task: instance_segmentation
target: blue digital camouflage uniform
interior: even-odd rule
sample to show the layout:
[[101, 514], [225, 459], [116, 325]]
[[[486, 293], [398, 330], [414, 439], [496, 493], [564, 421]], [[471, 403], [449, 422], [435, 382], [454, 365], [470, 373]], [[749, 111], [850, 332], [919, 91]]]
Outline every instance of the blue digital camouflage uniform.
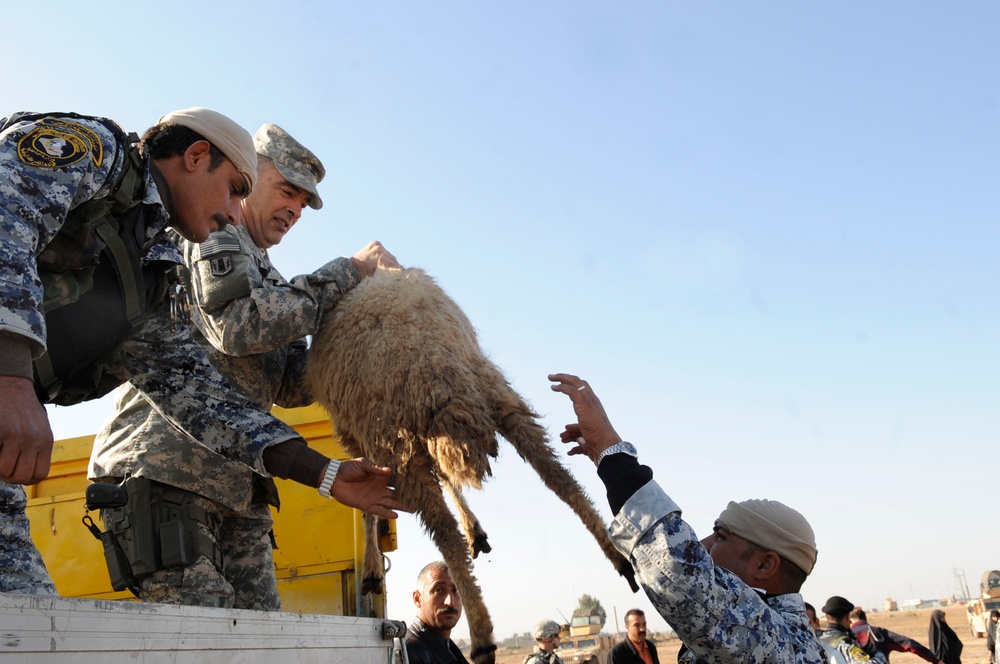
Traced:
[[[274, 522], [263, 493], [276, 505], [276, 493], [271, 482], [263, 486], [250, 469], [211, 451], [177, 432], [134, 387], [122, 386], [117, 396], [117, 416], [97, 435], [89, 474], [94, 478], [120, 478], [130, 474], [142, 476], [197, 494], [197, 503], [214, 517], [213, 527], [205, 532], [222, 550], [223, 569], [218, 569], [204, 555], [187, 567], [162, 570], [141, 580], [141, 596], [145, 601], [280, 611], [269, 533]], [[286, 281], [270, 261], [266, 252], [257, 248], [245, 228], [229, 226], [200, 245], [181, 240], [179, 244], [184, 256], [186, 289], [192, 301], [191, 311], [195, 337], [218, 369], [264, 413], [275, 403], [284, 407], [308, 406], [313, 400], [304, 381], [308, 352], [304, 336], [315, 333], [325, 312], [361, 280], [348, 258], [337, 258], [315, 272]]]
[[[122, 168], [127, 147], [119, 144], [113, 133], [98, 119], [51, 116], [23, 122], [18, 113], [0, 121], [0, 209], [0, 345], [7, 334], [29, 341], [36, 356], [43, 350], [46, 338], [42, 288], [35, 258], [64, 224], [68, 213], [86, 201], [108, 195], [108, 188]], [[292, 428], [256, 408], [254, 403], [232, 389], [205, 356], [187, 328], [172, 321], [167, 300], [138, 324], [125, 345], [125, 366], [131, 383], [176, 427], [215, 452], [265, 474], [262, 453], [269, 445], [300, 438]], [[0, 484], [0, 511], [5, 517], [0, 533], [0, 591], [12, 587], [45, 592], [52, 584], [31, 541], [24, 515], [23, 488]], [[147, 165], [143, 203], [147, 208], [143, 262], [161, 261], [166, 270], [182, 261], [178, 249], [166, 236], [169, 219]], [[38, 159], [45, 151], [54, 157], [50, 160]], [[95, 555], [101, 555], [95, 542]]]
[[829, 624], [827, 629], [820, 632], [818, 636], [824, 642], [836, 650], [848, 664], [888, 664], [887, 656], [879, 652], [870, 655], [859, 645], [851, 630], [836, 624]]
[[776, 664], [819, 664], [825, 661], [819, 644], [808, 622], [802, 597], [795, 593], [764, 598], [728, 570], [715, 566], [707, 551], [688, 524], [682, 520], [680, 509], [652, 479], [630, 497], [618, 513], [610, 528], [610, 534], [617, 548], [632, 561], [638, 579], [656, 609], [672, 627], [686, 647], [679, 655], [679, 662], [766, 662]]

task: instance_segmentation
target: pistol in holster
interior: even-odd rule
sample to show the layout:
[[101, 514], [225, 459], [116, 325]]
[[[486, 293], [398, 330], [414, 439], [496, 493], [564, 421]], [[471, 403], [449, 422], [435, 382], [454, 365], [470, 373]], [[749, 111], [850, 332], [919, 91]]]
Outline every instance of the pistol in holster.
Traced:
[[193, 502], [192, 494], [142, 477], [129, 477], [120, 485], [94, 483], [87, 488], [87, 509], [101, 509], [106, 531], [96, 535], [102, 542], [113, 588], [117, 590], [136, 587], [143, 578], [156, 571], [191, 564], [198, 555], [205, 555], [222, 571], [222, 555], [214, 541], [199, 531], [198, 524], [208, 525], [209, 517], [203, 509]]

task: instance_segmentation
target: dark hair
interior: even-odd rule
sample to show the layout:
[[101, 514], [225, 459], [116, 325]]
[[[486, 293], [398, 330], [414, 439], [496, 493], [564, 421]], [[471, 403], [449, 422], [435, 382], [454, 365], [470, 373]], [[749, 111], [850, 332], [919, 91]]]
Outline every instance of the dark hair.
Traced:
[[428, 576], [432, 570], [438, 570], [445, 573], [450, 573], [448, 565], [443, 561], [435, 561], [428, 564], [418, 573], [417, 582], [418, 589], [425, 583]]
[[866, 614], [863, 609], [859, 607], [855, 607], [850, 613], [850, 617], [854, 620], [867, 621]]
[[[794, 563], [777, 553], [772, 551], [779, 557], [780, 563], [778, 573], [778, 579], [782, 587], [786, 589], [786, 592], [798, 592], [801, 588], [807, 578], [808, 574]], [[747, 540], [747, 545], [741, 555], [741, 560], [746, 561], [759, 552], [767, 552], [772, 550], [767, 549]]]
[[640, 617], [644, 617], [645, 615], [644, 611], [638, 608], [632, 608], [625, 613], [624, 617], [624, 621], [627, 625], [628, 619], [630, 615], [634, 615]]
[[806, 610], [812, 612], [814, 616], [817, 615], [814, 606], [807, 602], [805, 602], [804, 605]]
[[[181, 156], [193, 143], [207, 139], [196, 131], [182, 125], [167, 123], [154, 125], [146, 131], [141, 140], [141, 148], [143, 156], [152, 159], [164, 159], [176, 156]], [[217, 147], [209, 141], [210, 149], [210, 156], [209, 171], [214, 170], [226, 160], [224, 153]]]

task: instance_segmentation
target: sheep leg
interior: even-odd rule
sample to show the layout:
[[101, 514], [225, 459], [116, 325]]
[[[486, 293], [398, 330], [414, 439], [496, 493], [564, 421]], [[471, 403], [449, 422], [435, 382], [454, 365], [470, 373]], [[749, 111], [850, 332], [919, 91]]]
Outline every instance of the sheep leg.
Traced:
[[422, 473], [419, 469], [411, 468], [400, 473], [406, 486], [404, 501], [415, 507], [426, 532], [430, 535], [443, 557], [458, 588], [469, 624], [472, 644], [471, 660], [475, 664], [495, 664], [495, 645], [492, 620], [484, 603], [480, 589], [471, 571], [472, 563], [468, 547], [459, 532], [459, 524], [445, 502], [441, 486], [430, 473]]
[[489, 553], [492, 549], [487, 536], [478, 519], [471, 510], [461, 490], [451, 480], [442, 482], [455, 504], [473, 559], [477, 558], [480, 552]]
[[383, 594], [384, 568], [383, 555], [380, 549], [378, 530], [378, 517], [368, 513], [363, 513], [365, 552], [363, 561], [361, 595]]
[[543, 428], [537, 423], [529, 410], [511, 412], [499, 420], [498, 430], [515, 448], [520, 457], [535, 469], [545, 485], [569, 506], [582, 521], [585, 527], [597, 541], [605, 555], [613, 564], [621, 576], [625, 577], [634, 593], [639, 590], [632, 565], [613, 545], [607, 533], [605, 525], [589, 497], [573, 476], [558, 460], [553, 450], [547, 443], [547, 437]]

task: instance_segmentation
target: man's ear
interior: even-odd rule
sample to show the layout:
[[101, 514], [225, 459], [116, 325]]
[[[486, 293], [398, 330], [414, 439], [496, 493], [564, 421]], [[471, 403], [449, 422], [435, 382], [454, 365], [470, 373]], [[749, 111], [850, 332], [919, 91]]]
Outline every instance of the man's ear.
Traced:
[[183, 157], [183, 162], [185, 169], [190, 172], [195, 171], [203, 160], [209, 160], [211, 145], [207, 140], [198, 140], [190, 145], [185, 151]]
[[415, 606], [419, 608], [420, 606], [420, 602], [421, 594], [419, 590], [414, 590], [412, 594], [412, 599]]
[[776, 578], [780, 568], [781, 562], [780, 556], [776, 553], [772, 551], [766, 551], [759, 560], [755, 572], [755, 577], [760, 580], [768, 580]]

